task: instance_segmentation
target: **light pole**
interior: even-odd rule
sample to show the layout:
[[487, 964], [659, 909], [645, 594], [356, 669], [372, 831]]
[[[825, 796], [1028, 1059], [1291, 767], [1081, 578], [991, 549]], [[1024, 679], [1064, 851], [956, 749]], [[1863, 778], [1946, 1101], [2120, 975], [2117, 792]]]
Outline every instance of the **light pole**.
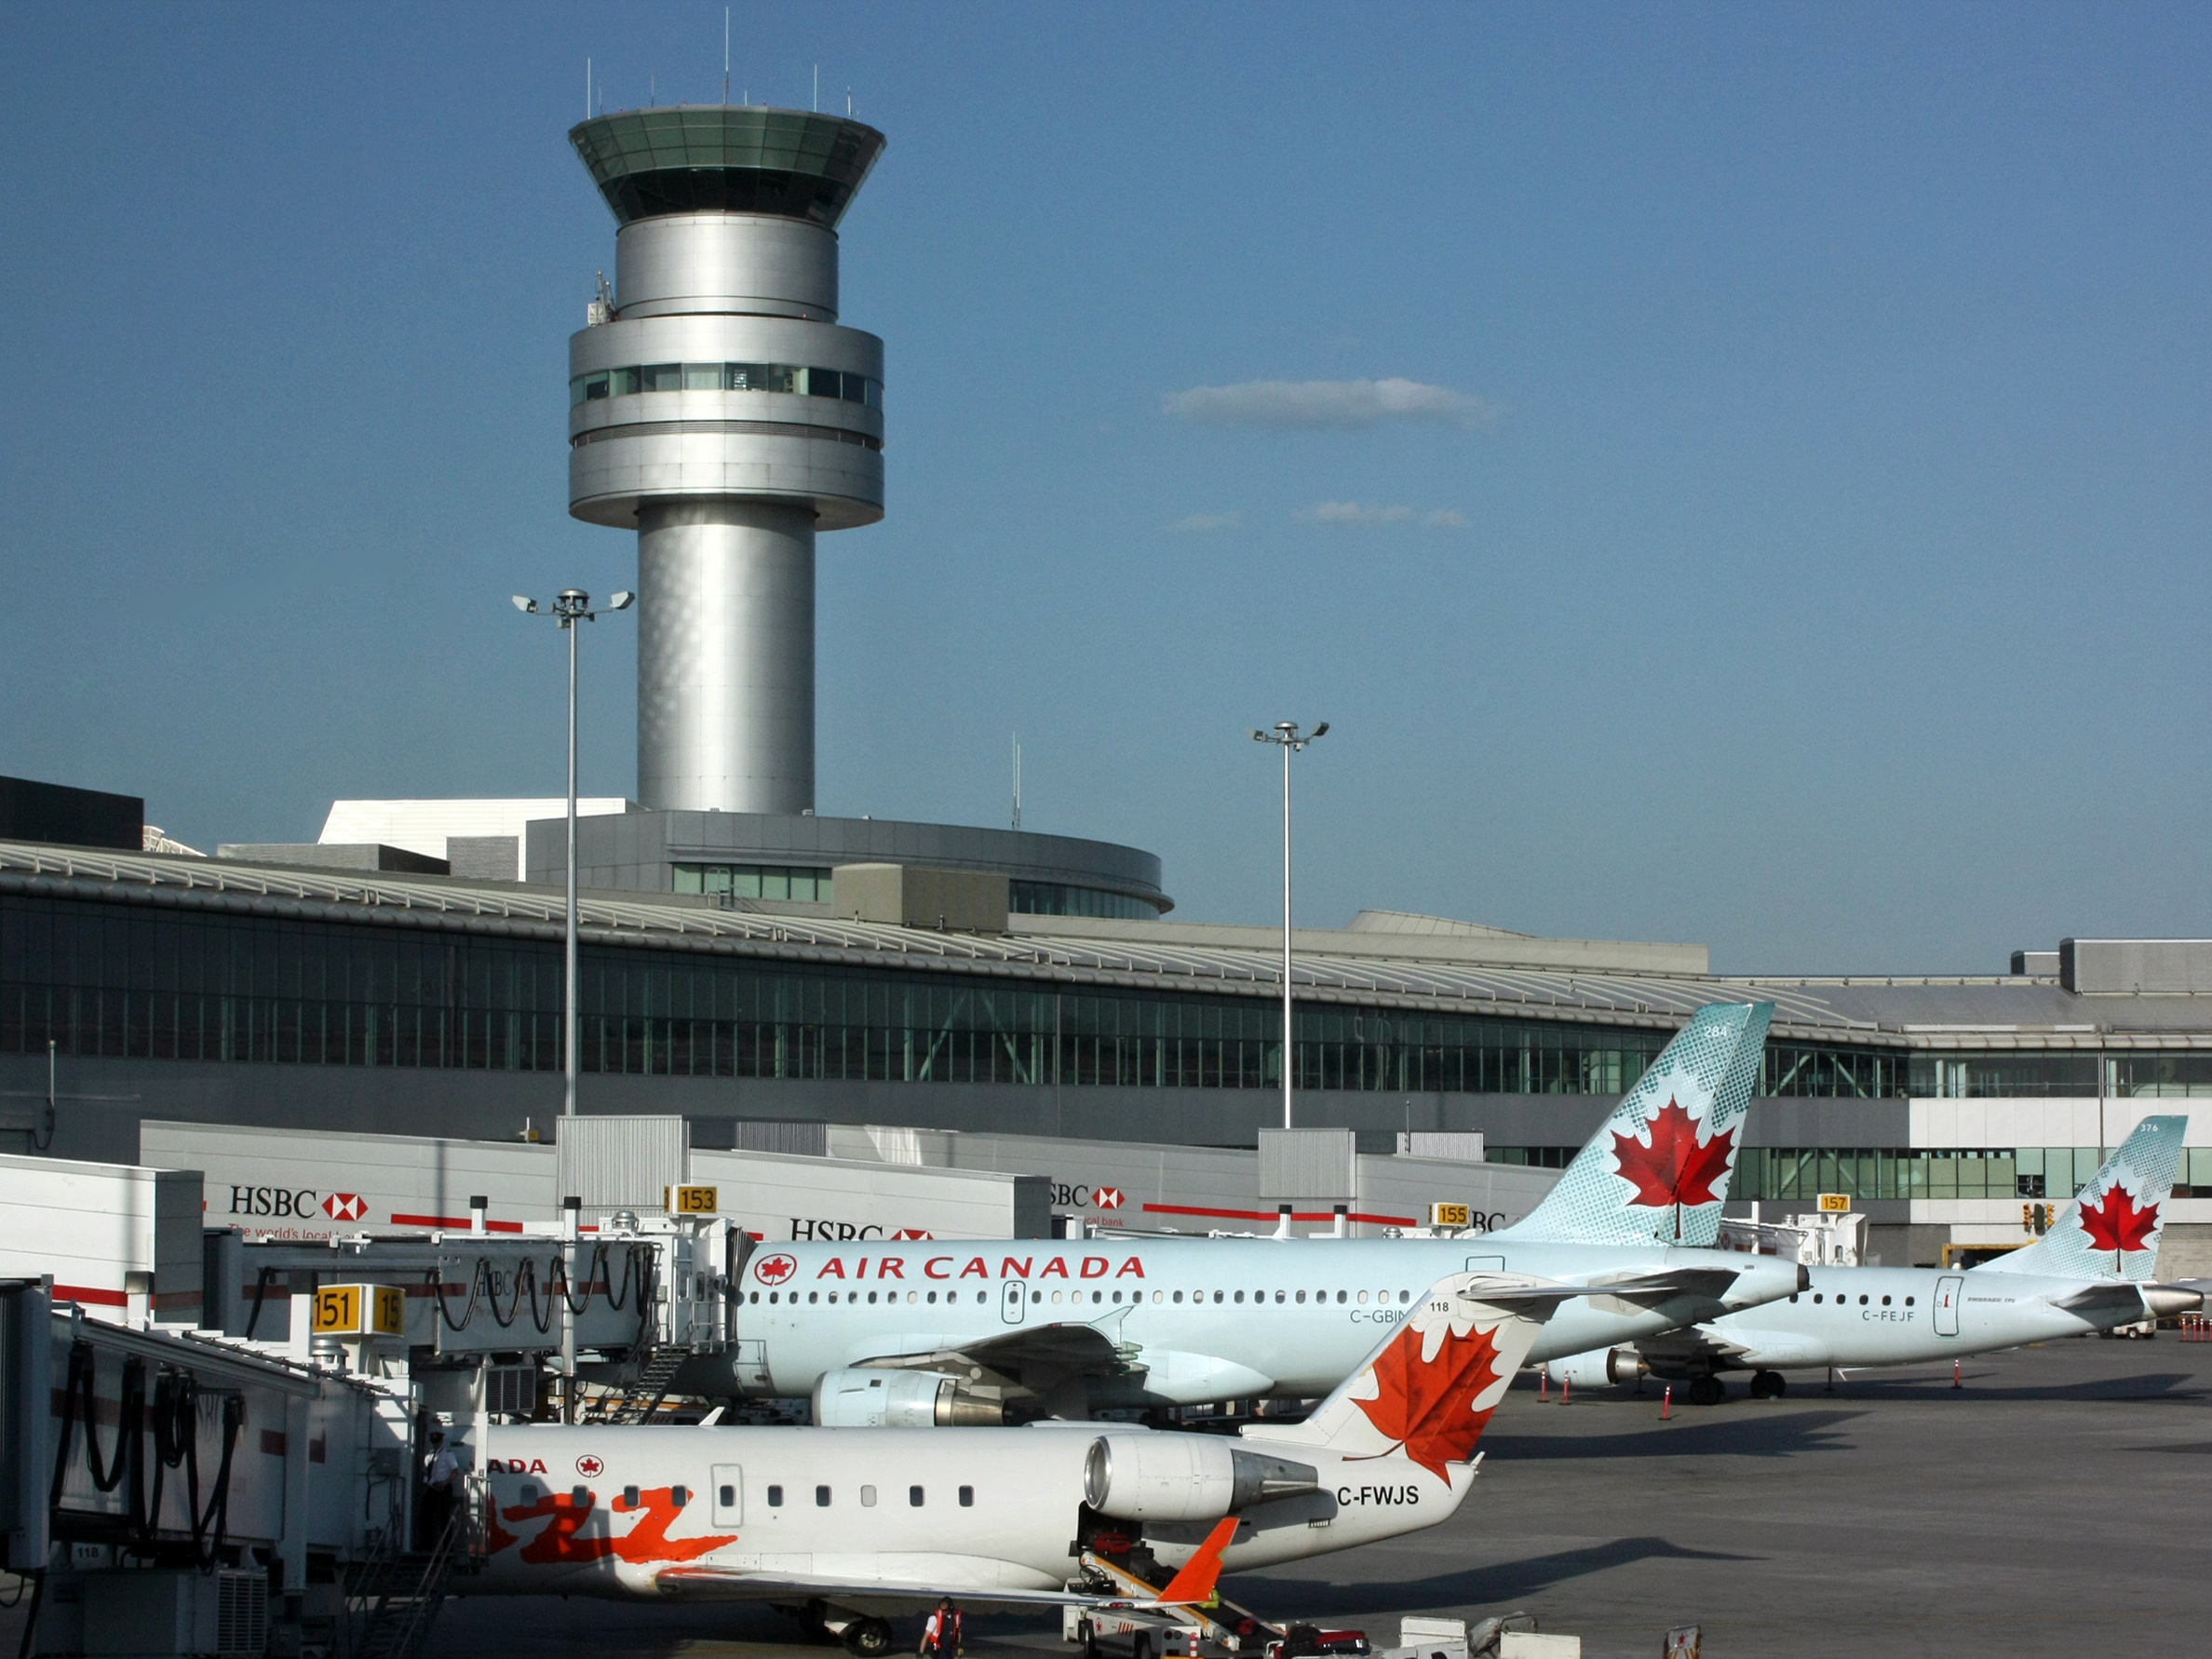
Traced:
[[1295, 722], [1276, 722], [1272, 731], [1254, 730], [1249, 734], [1254, 740], [1281, 746], [1283, 757], [1283, 1030], [1282, 1042], [1283, 1127], [1293, 1127], [1293, 1053], [1291, 830], [1291, 756], [1329, 732], [1329, 723], [1324, 721], [1304, 735]]
[[[576, 846], [578, 656], [576, 622], [597, 620], [587, 593], [572, 589], [560, 592], [545, 612], [535, 600], [516, 594], [512, 603], [527, 615], [550, 614], [568, 634], [567, 804], [564, 1008], [563, 1030], [564, 1056], [564, 1117], [575, 1115], [580, 1060], [577, 862]], [[613, 594], [607, 608], [612, 611], [627, 610], [636, 596], [625, 590]]]

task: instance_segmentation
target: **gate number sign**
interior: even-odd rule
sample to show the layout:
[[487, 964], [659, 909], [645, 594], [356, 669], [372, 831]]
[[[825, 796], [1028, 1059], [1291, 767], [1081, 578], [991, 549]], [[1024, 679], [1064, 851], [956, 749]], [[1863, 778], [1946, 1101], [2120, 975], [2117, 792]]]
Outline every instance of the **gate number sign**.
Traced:
[[1470, 1205], [1463, 1203], [1436, 1202], [1431, 1205], [1431, 1226], [1465, 1228], [1472, 1224]]
[[671, 1214], [713, 1214], [719, 1210], [719, 1188], [709, 1185], [681, 1185], [666, 1189], [665, 1207]]
[[374, 1336], [404, 1335], [406, 1295], [401, 1288], [372, 1285], [323, 1286], [315, 1292], [311, 1330], [316, 1334]]

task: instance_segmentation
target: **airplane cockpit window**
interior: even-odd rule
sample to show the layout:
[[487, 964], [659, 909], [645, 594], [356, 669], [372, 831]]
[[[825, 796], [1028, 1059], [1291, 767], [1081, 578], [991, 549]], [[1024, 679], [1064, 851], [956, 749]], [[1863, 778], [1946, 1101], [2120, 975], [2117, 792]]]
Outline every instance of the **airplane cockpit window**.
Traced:
[[958, 1501], [961, 1507], [974, 1507], [974, 1487], [963, 1484], [958, 1490]]

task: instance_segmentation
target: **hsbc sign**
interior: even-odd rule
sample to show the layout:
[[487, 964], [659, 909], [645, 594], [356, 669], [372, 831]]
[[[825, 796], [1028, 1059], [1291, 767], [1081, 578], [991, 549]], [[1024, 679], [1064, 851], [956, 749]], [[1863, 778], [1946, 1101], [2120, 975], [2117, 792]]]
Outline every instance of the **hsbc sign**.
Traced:
[[1126, 1194], [1118, 1187], [1101, 1184], [1056, 1182], [1052, 1186], [1051, 1203], [1055, 1207], [1071, 1208], [1095, 1208], [1109, 1211], [1119, 1211], [1126, 1204]]

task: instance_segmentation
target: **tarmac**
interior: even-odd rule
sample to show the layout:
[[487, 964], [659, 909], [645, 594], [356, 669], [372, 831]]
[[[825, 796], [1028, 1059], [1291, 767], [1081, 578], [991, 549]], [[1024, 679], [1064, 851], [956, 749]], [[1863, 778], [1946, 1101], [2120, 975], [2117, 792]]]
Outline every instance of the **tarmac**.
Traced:
[[[2174, 1654], [2212, 1650], [2206, 1547], [2212, 1507], [2212, 1344], [2183, 1344], [2171, 1330], [2150, 1342], [2084, 1339], [1966, 1359], [1955, 1392], [1949, 1366], [1857, 1373], [1826, 1393], [1819, 1374], [1795, 1374], [1785, 1400], [1750, 1401], [1739, 1378], [1720, 1407], [1675, 1406], [1664, 1423], [1658, 1388], [1600, 1390], [1540, 1404], [1531, 1378], [1517, 1382], [1483, 1438], [1487, 1456], [1475, 1492], [1450, 1523], [1403, 1540], [1224, 1581], [1224, 1594], [1263, 1614], [1365, 1629], [1377, 1647], [1395, 1642], [1400, 1612], [1467, 1617], [1526, 1609], [1546, 1631], [1580, 1634], [1587, 1659], [1652, 1659], [1670, 1625], [1701, 1625], [1706, 1659], [2078, 1654], [2086, 1652]], [[794, 1644], [789, 1621], [765, 1609], [479, 1599], [448, 1603], [423, 1659], [817, 1659], [840, 1650]], [[968, 1652], [1012, 1659], [1068, 1653], [1050, 1617], [971, 1618]], [[901, 1642], [916, 1639], [918, 1621], [899, 1624]]]
[[[1364, 1629], [1377, 1647], [1394, 1644], [1401, 1612], [1466, 1617], [1526, 1609], [1545, 1631], [1580, 1634], [1587, 1659], [1653, 1659], [1670, 1625], [1699, 1624], [1707, 1659], [2074, 1655], [2086, 1652], [2161, 1654], [2212, 1651], [2206, 1548], [2212, 1522], [2212, 1344], [2184, 1344], [2170, 1331], [2151, 1342], [2080, 1340], [1966, 1359], [1959, 1390], [1947, 1366], [1858, 1373], [1826, 1392], [1817, 1374], [1795, 1374], [1785, 1400], [1750, 1401], [1738, 1378], [1725, 1405], [1661, 1411], [1659, 1389], [1602, 1389], [1540, 1404], [1531, 1378], [1518, 1380], [1484, 1436], [1485, 1463], [1472, 1496], [1449, 1523], [1409, 1539], [1225, 1580], [1224, 1594], [1265, 1615]], [[655, 1606], [582, 1599], [488, 1598], [448, 1601], [422, 1659], [826, 1659], [843, 1650], [798, 1643], [789, 1620], [758, 1605]], [[1054, 1617], [971, 1617], [967, 1649], [980, 1659], [1065, 1659]], [[0, 1643], [13, 1652], [21, 1614], [0, 1612]], [[917, 1639], [918, 1619], [897, 1624], [902, 1644]]]

